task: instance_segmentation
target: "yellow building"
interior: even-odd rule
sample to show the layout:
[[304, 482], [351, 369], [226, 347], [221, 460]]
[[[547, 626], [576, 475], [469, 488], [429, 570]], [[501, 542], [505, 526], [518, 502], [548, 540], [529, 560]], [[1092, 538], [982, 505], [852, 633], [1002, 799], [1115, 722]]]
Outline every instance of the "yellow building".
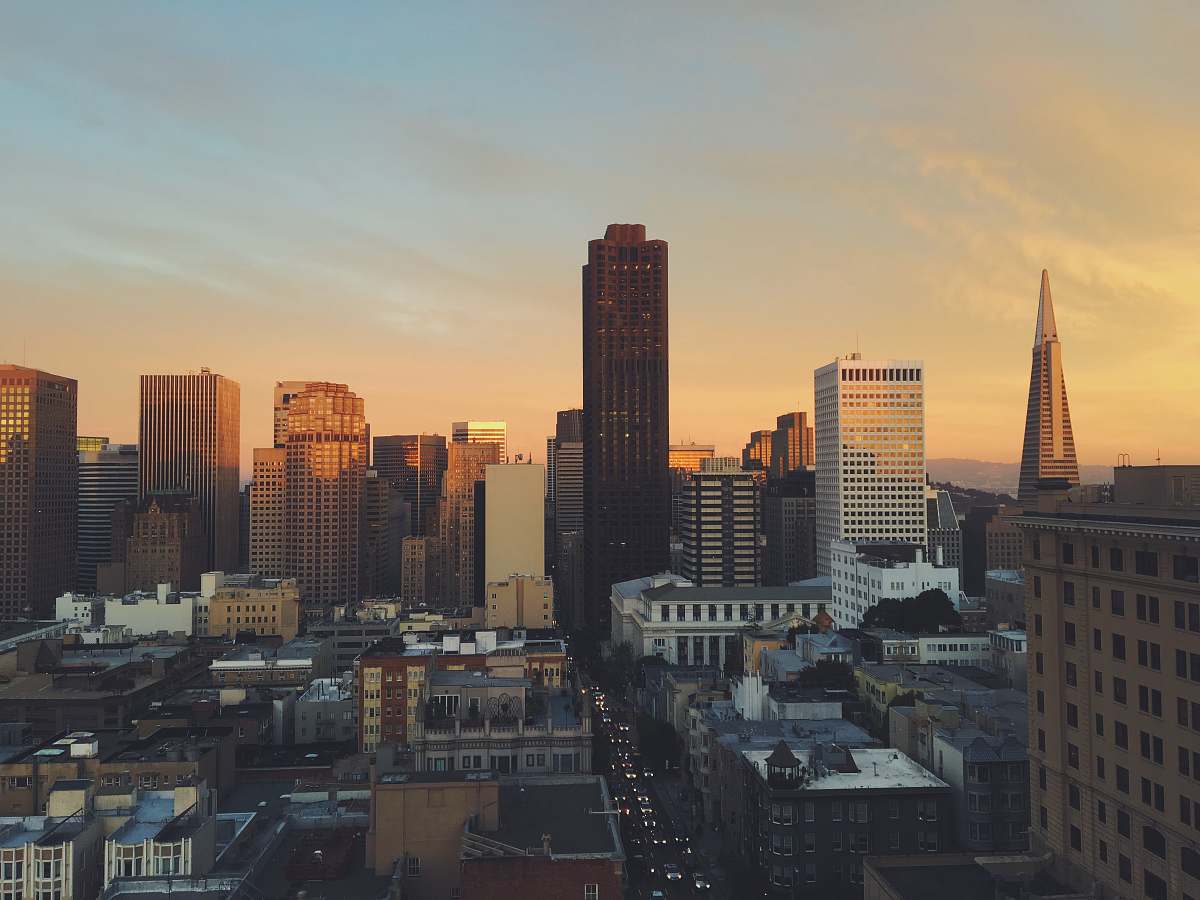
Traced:
[[247, 584], [225, 585], [217, 589], [209, 602], [209, 634], [235, 637], [238, 632], [252, 631], [260, 635], [280, 635], [286, 642], [296, 637], [300, 620], [300, 596], [297, 582], [295, 578], [277, 579], [251, 577]]
[[505, 627], [510, 628], [549, 628], [555, 625], [553, 581], [549, 578], [526, 575], [513, 575], [504, 580], [488, 582], [485, 593], [484, 627], [489, 629]]

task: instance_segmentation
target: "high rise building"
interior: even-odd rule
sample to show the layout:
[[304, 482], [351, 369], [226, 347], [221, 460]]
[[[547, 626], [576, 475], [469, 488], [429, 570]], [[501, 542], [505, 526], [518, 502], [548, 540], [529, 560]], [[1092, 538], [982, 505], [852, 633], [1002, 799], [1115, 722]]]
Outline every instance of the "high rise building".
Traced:
[[238, 558], [240, 413], [240, 388], [237, 382], [203, 368], [198, 374], [172, 375], [142, 375], [140, 381], [139, 452], [139, 496], [184, 490], [197, 498], [208, 544], [204, 566], [206, 570], [235, 571]]
[[547, 506], [548, 514], [553, 517], [556, 483], [557, 453], [557, 438], [553, 435], [546, 437], [546, 478], [544, 495]]
[[275, 383], [273, 395], [273, 448], [280, 449], [285, 448], [287, 437], [287, 430], [288, 408], [293, 397], [302, 392], [308, 381], [280, 381]]
[[558, 450], [556, 475], [555, 532], [558, 536], [569, 531], [577, 531], [583, 529], [583, 454], [584, 446], [582, 442], [571, 441], [562, 443]]
[[557, 480], [556, 476], [557, 456], [557, 447], [563, 443], [576, 443], [582, 446], [582, 409], [570, 409], [557, 411], [555, 434], [547, 437], [547, 479], [546, 498], [552, 509], [556, 499]]
[[1095, 897], [1182, 898], [1200, 896], [1200, 618], [1200, 466], [1116, 467], [1112, 503], [1072, 502], [1067, 493], [1069, 479], [1045, 480], [1014, 522], [1023, 535], [1028, 647], [1029, 741], [1032, 851], [1053, 859], [1053, 877]]
[[1062, 364], [1062, 359], [1047, 271], [1043, 269], [1042, 274], [1034, 342], [1025, 434], [1021, 462], [1018, 499], [1025, 500], [1036, 496], [1039, 480], [1045, 478], [1062, 478], [1072, 485], [1079, 485], [1079, 476]]
[[199, 501], [187, 491], [152, 493], [141, 498], [134, 507], [128, 507], [131, 513], [124, 565], [124, 591], [155, 591], [159, 584], [170, 584], [175, 590], [190, 591], [198, 590], [208, 548]]
[[494, 442], [473, 443], [453, 442], [448, 449], [448, 463], [442, 482], [442, 495], [438, 510], [439, 544], [442, 579], [442, 600], [451, 604], [478, 605], [483, 599], [475, 597], [477, 556], [476, 539], [476, 484], [484, 482], [487, 466], [497, 464], [500, 457], [499, 445]]
[[0, 620], [27, 616], [52, 617], [57, 596], [72, 589], [76, 581], [78, 488], [77, 413], [77, 384], [75, 380], [16, 365], [0, 364]]
[[378, 435], [373, 438], [373, 467], [398, 490], [409, 507], [410, 533], [420, 536], [437, 534], [436, 516], [442, 488], [442, 481], [447, 465], [447, 443], [445, 437], [437, 434], [408, 435]]
[[434, 538], [411, 535], [404, 538], [401, 543], [401, 579], [399, 595], [404, 606], [409, 607], [435, 603], [440, 597], [440, 584], [437, 554], [437, 542]]
[[510, 464], [506, 465], [488, 465], [485, 470], [484, 553], [484, 583], [500, 582], [512, 575], [544, 576], [545, 551], [544, 544], [544, 467], [534, 464]]
[[585, 610], [588, 625], [597, 634], [608, 635], [612, 584], [664, 571], [670, 559], [670, 484], [668, 472], [669, 377], [668, 364], [668, 246], [664, 240], [647, 240], [644, 225], [608, 225], [604, 238], [590, 241], [582, 274], [584, 474]]
[[498, 447], [499, 461], [503, 463], [508, 460], [507, 451], [507, 426], [505, 421], [460, 421], [452, 423], [452, 441], [456, 443], [493, 443]]
[[251, 486], [249, 483], [242, 485], [239, 494], [239, 536], [238, 559], [238, 572], [247, 572], [249, 568], [250, 523], [251, 495]]
[[252, 573], [271, 578], [284, 577], [284, 548], [286, 516], [286, 448], [273, 448], [253, 449], [253, 479], [250, 486], [250, 555], [249, 568]]
[[816, 517], [815, 472], [811, 469], [793, 469], [786, 478], [770, 480], [763, 495], [763, 532], [765, 541], [763, 571], [763, 586], [783, 586], [816, 576]]
[[668, 463], [671, 497], [671, 525], [670, 529], [672, 544], [678, 541], [681, 529], [683, 506], [690, 483], [691, 474], [699, 471], [703, 460], [715, 458], [715, 446], [694, 443], [670, 444], [668, 450]]
[[807, 412], [791, 412], [777, 417], [775, 429], [772, 433], [770, 444], [771, 449], [769, 471], [772, 478], [784, 478], [791, 472], [801, 467], [812, 468], [815, 464], [814, 428], [809, 424]]
[[489, 582], [486, 586], [486, 598], [484, 606], [484, 627], [488, 629], [503, 628], [551, 628], [555, 626], [555, 606], [553, 582], [548, 578], [531, 575], [513, 575], [497, 582]]
[[774, 431], [768, 429], [751, 432], [748, 442], [744, 447], [742, 453], [741, 463], [744, 470], [754, 473], [756, 478], [760, 480], [764, 479], [770, 469], [773, 453], [772, 444]]
[[122, 502], [136, 500], [138, 493], [138, 451], [136, 445], [107, 444], [97, 450], [80, 450], [78, 454], [78, 564], [77, 591], [83, 593], [94, 593], [97, 587], [96, 576], [97, 568], [112, 561], [112, 534], [113, 508]]
[[311, 606], [329, 606], [358, 600], [361, 516], [368, 445], [364, 401], [342, 384], [310, 381], [300, 393], [293, 395], [289, 403], [285, 471], [285, 515], [284, 570], [287, 577], [296, 577], [304, 603]]
[[951, 496], [947, 491], [926, 487], [927, 558], [938, 565], [951, 566], [959, 569], [961, 585], [963, 564], [963, 535]]
[[683, 544], [683, 576], [698, 587], [753, 587], [761, 584], [759, 545], [760, 524], [759, 491], [754, 474], [743, 470], [732, 460], [723, 465], [705, 465], [700, 472], [691, 475], [688, 494], [683, 508], [682, 534]]
[[863, 360], [857, 353], [830, 363], [815, 371], [815, 444], [816, 458], [818, 575], [830, 575], [830, 543], [835, 540], [872, 543], [901, 542], [926, 546], [923, 363], [916, 360]]
[[400, 492], [374, 469], [367, 469], [365, 475], [360, 560], [360, 593], [365, 597], [395, 596], [399, 589], [401, 562], [401, 531], [404, 520], [399, 508], [404, 504]]

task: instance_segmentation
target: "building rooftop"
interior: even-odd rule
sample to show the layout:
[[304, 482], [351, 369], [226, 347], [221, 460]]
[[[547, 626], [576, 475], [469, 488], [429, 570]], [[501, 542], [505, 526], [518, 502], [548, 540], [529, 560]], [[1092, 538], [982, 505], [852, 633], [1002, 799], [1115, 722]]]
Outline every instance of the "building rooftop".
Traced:
[[877, 680], [898, 683], [903, 690], [947, 690], [984, 692], [1000, 688], [1008, 683], [1005, 679], [973, 666], [947, 667], [926, 664], [864, 663], [860, 668], [867, 675]]
[[495, 832], [487, 832], [482, 835], [521, 850], [530, 849], [540, 853], [543, 845], [542, 835], [549, 834], [551, 856], [603, 856], [623, 858], [622, 848], [610, 815], [594, 814], [607, 811], [607, 793], [599, 776], [546, 776], [520, 779], [500, 785], [500, 826]]
[[311, 665], [314, 658], [319, 655], [325, 645], [325, 640], [297, 637], [277, 647], [272, 647], [262, 643], [246, 644], [237, 645], [218, 660], [211, 662], [211, 668], [230, 668], [251, 663], [271, 663], [280, 667], [291, 667]]
[[446, 686], [475, 686], [521, 688], [531, 689], [533, 685], [532, 680], [525, 678], [490, 676], [480, 671], [436, 671], [430, 677], [430, 684]]
[[[948, 788], [948, 785], [902, 752], [892, 749], [849, 749], [842, 753], [850, 759], [844, 764], [833, 765], [838, 753], [825, 744], [818, 744], [805, 756], [801, 755], [800, 762], [807, 774], [795, 789], [818, 791], [848, 791], [935, 788]], [[768, 759], [776, 748], [766, 749], [742, 750], [742, 756], [765, 778]]]
[[773, 587], [732, 587], [714, 586], [694, 587], [689, 581], [682, 584], [671, 583], [645, 589], [640, 594], [647, 599], [656, 602], [663, 601], [693, 603], [710, 603], [723, 602], [756, 603], [801, 602], [817, 603], [829, 602], [830, 592], [822, 587], [797, 584]]
[[986, 579], [1008, 582], [1013, 584], [1020, 585], [1024, 583], [1024, 569], [1016, 570], [996, 569], [994, 570], [988, 570], [984, 573]]
[[353, 686], [337, 678], [319, 678], [313, 680], [306, 691], [296, 701], [300, 703], [325, 702], [335, 702], [346, 701], [356, 699]]
[[945, 728], [935, 728], [934, 740], [941, 740], [953, 745], [961, 751], [965, 760], [969, 762], [1020, 762], [1027, 758], [1027, 746], [1011, 733], [1000, 736], [987, 734], [974, 725], [965, 725], [955, 729]]

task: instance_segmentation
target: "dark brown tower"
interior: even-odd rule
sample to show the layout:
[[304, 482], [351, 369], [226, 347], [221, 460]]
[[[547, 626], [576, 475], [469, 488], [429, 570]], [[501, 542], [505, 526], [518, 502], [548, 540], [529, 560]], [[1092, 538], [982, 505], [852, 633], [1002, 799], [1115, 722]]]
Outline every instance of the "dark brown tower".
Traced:
[[644, 225], [616, 224], [608, 226], [604, 239], [589, 241], [589, 259], [582, 272], [583, 317], [585, 614], [587, 626], [602, 639], [608, 636], [612, 584], [665, 571], [669, 564], [670, 491], [668, 472], [668, 286], [667, 243], [646, 238]]
[[53, 617], [55, 596], [74, 588], [77, 532], [77, 382], [72, 379], [16, 365], [0, 365], [0, 619]]

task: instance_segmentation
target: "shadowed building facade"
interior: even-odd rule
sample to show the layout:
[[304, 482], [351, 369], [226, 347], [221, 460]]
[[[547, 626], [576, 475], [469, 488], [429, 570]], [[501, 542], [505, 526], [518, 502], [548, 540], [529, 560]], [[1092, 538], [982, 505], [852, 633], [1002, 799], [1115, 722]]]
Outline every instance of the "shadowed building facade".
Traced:
[[44, 618], [53, 616], [55, 596], [73, 588], [76, 574], [77, 510], [77, 381], [16, 365], [0, 365], [0, 619], [11, 619], [31, 615]]
[[1079, 485], [1079, 475], [1062, 365], [1061, 346], [1059, 342], [1047, 271], [1043, 269], [1042, 274], [1034, 345], [1032, 351], [1032, 364], [1024, 441], [1021, 462], [1018, 499], [1027, 500], [1037, 497], [1038, 481], [1043, 478], [1063, 478], [1071, 485]]
[[613, 584], [667, 569], [670, 561], [670, 485], [668, 473], [668, 249], [666, 241], [646, 239], [645, 225], [610, 224], [603, 239], [589, 241], [588, 261], [582, 270], [585, 593], [583, 607], [586, 626], [602, 636], [609, 631], [609, 598]]
[[239, 493], [240, 387], [237, 382], [202, 367], [201, 372], [181, 375], [142, 375], [140, 381], [139, 456], [139, 497], [162, 492], [185, 491], [198, 499], [207, 543], [205, 570], [236, 571], [239, 552], [240, 497]]

